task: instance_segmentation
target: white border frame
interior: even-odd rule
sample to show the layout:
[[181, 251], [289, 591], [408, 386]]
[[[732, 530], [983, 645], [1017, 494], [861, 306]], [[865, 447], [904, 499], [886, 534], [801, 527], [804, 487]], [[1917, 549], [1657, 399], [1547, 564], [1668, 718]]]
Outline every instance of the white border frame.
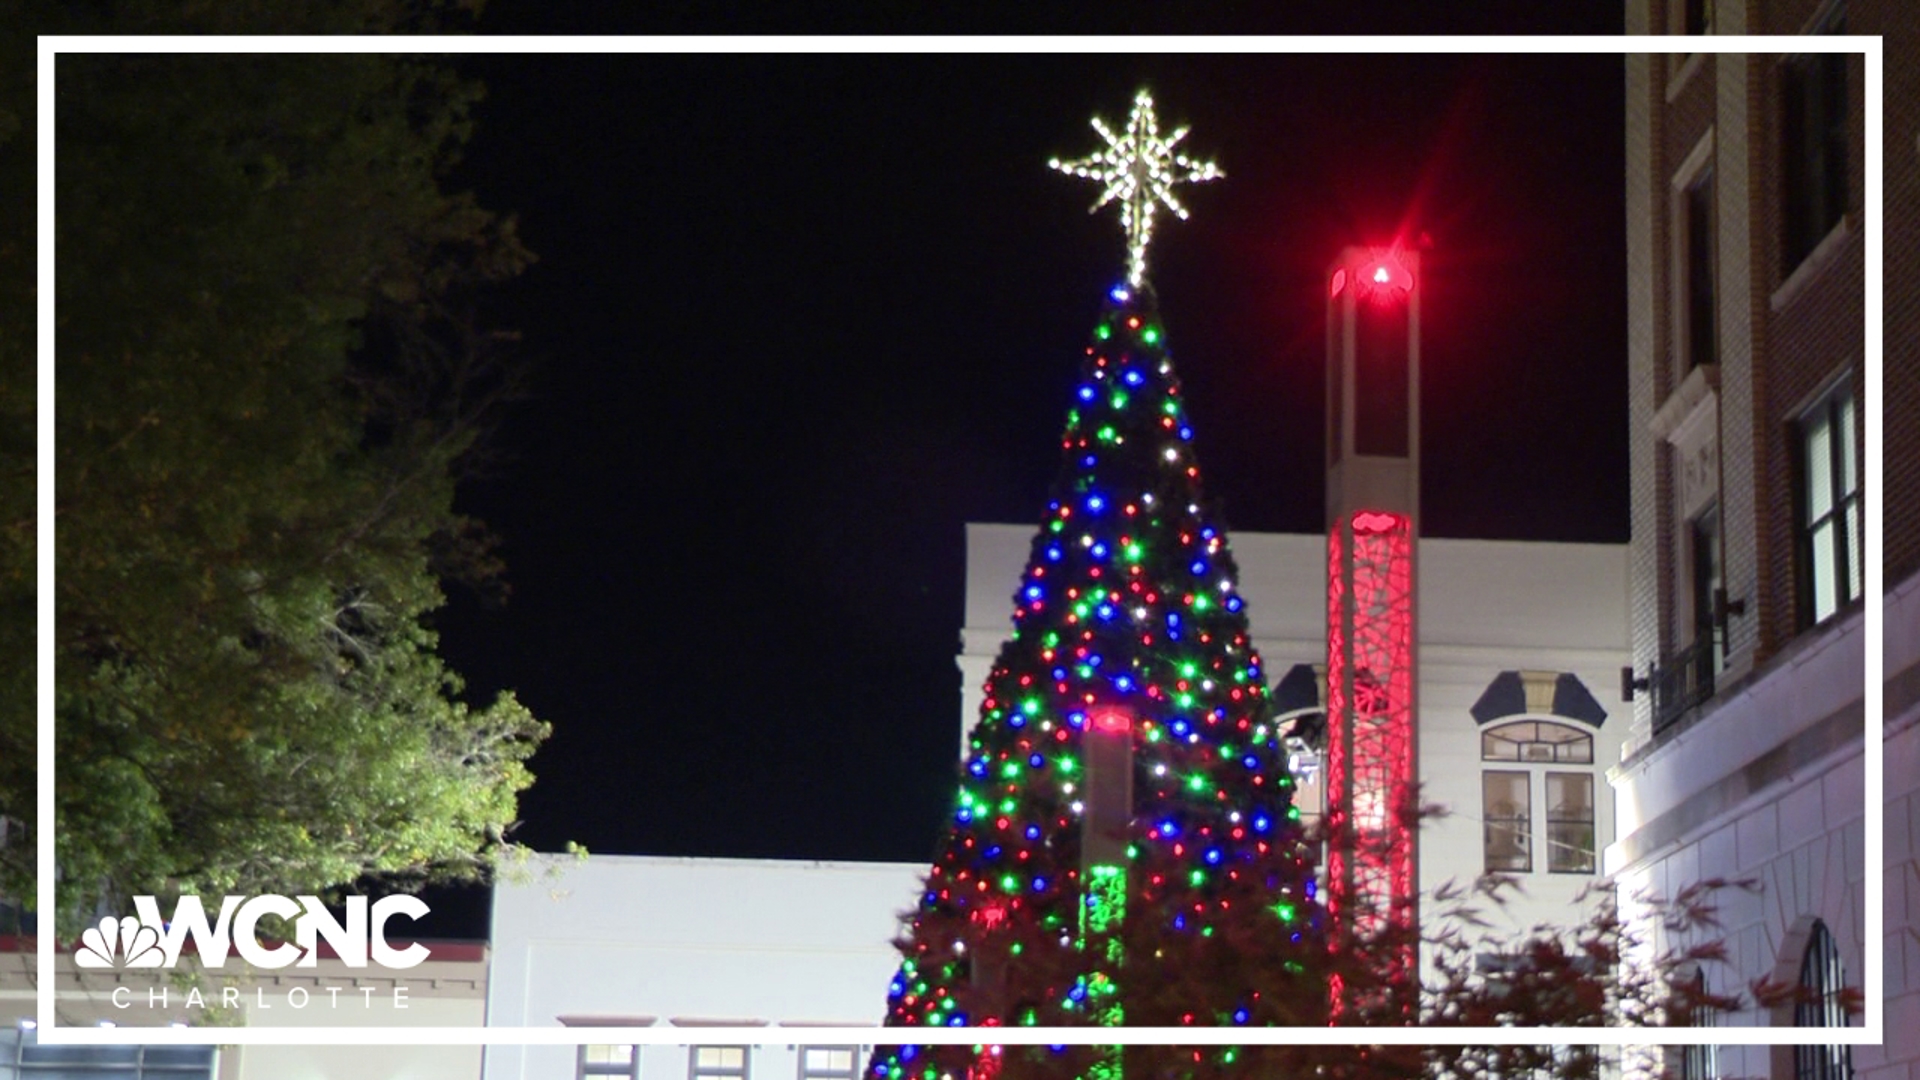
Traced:
[[[1678, 39], [1671, 36], [1437, 37], [841, 38], [756, 36], [667, 38], [554, 36], [546, 37], [39, 36], [37, 42], [38, 259], [37, 264], [37, 536], [38, 909], [53, 912], [54, 848], [54, 546], [54, 59], [60, 53], [425, 53], [464, 54], [681, 52], [698, 54], [887, 53], [956, 54], [1020, 53], [1455, 53], [1516, 52], [1608, 54], [1695, 52], [1729, 53], [1840, 52], [1864, 54], [1864, 250], [1865, 272], [1864, 432], [1866, 684], [1864, 688], [1864, 829], [1863, 1026], [1823, 1030], [1823, 1044], [1874, 1045], [1884, 1042], [1884, 856], [1884, 833], [1882, 479], [1883, 249], [1883, 52], [1881, 38], [1860, 36], [1767, 37], [1749, 35]], [[808, 1028], [809, 1040], [866, 1045], [880, 1036], [923, 1045], [1277, 1045], [1669, 1045], [1795, 1046], [1809, 1041], [1805, 1028], [1484, 1028], [1415, 1026], [1401, 1028], [1241, 1027], [1121, 1028], [1099, 1033], [1087, 1028]], [[299, 1045], [349, 1038], [362, 1045], [567, 1045], [614, 1042], [648, 1045], [690, 1045], [695, 1032], [671, 1027], [625, 1028], [505, 1027], [100, 1028], [56, 1025], [54, 934], [38, 935], [37, 1036], [48, 1045], [156, 1044]], [[790, 1044], [790, 1028], [772, 1027], [701, 1028], [700, 1043]]]

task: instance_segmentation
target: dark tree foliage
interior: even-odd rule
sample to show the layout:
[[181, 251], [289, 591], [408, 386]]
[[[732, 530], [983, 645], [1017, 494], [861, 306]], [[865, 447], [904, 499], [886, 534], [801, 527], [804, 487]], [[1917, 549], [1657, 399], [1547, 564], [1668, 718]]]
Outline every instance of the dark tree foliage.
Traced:
[[[371, 875], [402, 886], [477, 876], [504, 851], [529, 756], [547, 731], [507, 694], [484, 706], [464, 700], [461, 679], [440, 661], [428, 619], [452, 577], [497, 590], [500, 568], [483, 525], [453, 512], [454, 481], [471, 465], [492, 415], [519, 383], [505, 336], [475, 318], [476, 296], [530, 262], [511, 223], [441, 186], [467, 135], [480, 90], [433, 61], [383, 56], [70, 55], [57, 68], [55, 439], [57, 839], [61, 926], [134, 893], [323, 891]], [[340, 6], [111, 4], [82, 15], [48, 12], [41, 29], [128, 32], [372, 31], [427, 27], [435, 13], [382, 0]], [[31, 508], [8, 487], [1, 580], [7, 691], [29, 685], [32, 588]], [[9, 693], [0, 733], [0, 813], [33, 829], [32, 696]], [[0, 447], [10, 471], [30, 469], [26, 354], [10, 343], [0, 384]], [[0, 848], [0, 893], [33, 896], [31, 845]], [[29, 310], [7, 291], [3, 342], [31, 341]], [[11, 290], [23, 235], [9, 216], [0, 249]]]

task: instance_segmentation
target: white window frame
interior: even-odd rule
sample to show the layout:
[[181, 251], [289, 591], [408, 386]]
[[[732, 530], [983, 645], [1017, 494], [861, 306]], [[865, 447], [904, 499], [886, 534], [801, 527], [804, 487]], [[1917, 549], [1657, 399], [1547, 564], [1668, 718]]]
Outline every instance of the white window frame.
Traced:
[[[727, 1044], [698, 1044], [689, 1046], [687, 1073], [689, 1080], [750, 1080], [752, 1068], [753, 1047], [749, 1045]], [[739, 1066], [703, 1066], [700, 1062], [700, 1055], [703, 1050], [738, 1050], [741, 1056]]]
[[[609, 1077], [620, 1078], [624, 1080], [640, 1080], [641, 1046], [633, 1044], [603, 1044], [583, 1044], [578, 1046], [576, 1080], [592, 1080]], [[594, 1045], [615, 1048], [624, 1047], [628, 1052], [628, 1062], [588, 1062], [589, 1052]]]
[[[1863, 475], [1854, 436], [1861, 421], [1851, 378], [1843, 376], [1825, 388], [1809, 406], [1799, 411], [1792, 427], [1792, 448], [1800, 490], [1795, 492], [1794, 539], [1796, 550], [1796, 582], [1800, 590], [1795, 626], [1802, 631], [1821, 625], [1848, 608], [1864, 592]], [[1822, 613], [1816, 592], [1817, 564], [1822, 557], [1839, 562], [1829, 566], [1834, 589], [1833, 608]], [[1825, 469], [1829, 489], [1827, 510], [1816, 518], [1811, 509], [1813, 472], [1817, 468]], [[1825, 426], [1829, 450], [1823, 463], [1809, 460], [1814, 427]], [[1815, 544], [1816, 529], [1832, 524], [1838, 539], [1823, 552]], [[1851, 465], [1852, 485], [1844, 489], [1844, 465]]]
[[[1543, 873], [1566, 876], [1595, 876], [1598, 872], [1598, 854], [1602, 846], [1600, 797], [1602, 788], [1596, 766], [1597, 732], [1585, 723], [1558, 715], [1520, 715], [1505, 718], [1480, 729], [1482, 841], [1483, 865], [1486, 873], [1519, 875]], [[1526, 776], [1527, 797], [1524, 838], [1528, 864], [1526, 870], [1498, 867], [1485, 862], [1491, 847], [1493, 820], [1488, 817], [1486, 778], [1495, 774]], [[1554, 826], [1553, 808], [1548, 798], [1548, 774], [1584, 777], [1588, 783], [1588, 824], [1592, 842], [1587, 869], [1555, 869]], [[1525, 748], [1513, 759], [1489, 756], [1486, 738], [1522, 725], [1549, 725], [1582, 737], [1575, 740], [1514, 740], [1524, 747], [1550, 746], [1555, 748], [1544, 756], [1528, 757]], [[1585, 746], [1584, 762], [1573, 752], [1562, 758], [1558, 746]]]
[[1675, 386], [1701, 363], [1717, 363], [1718, 356], [1695, 359], [1692, 354], [1691, 268], [1694, 262], [1690, 248], [1693, 218], [1689, 196], [1692, 191], [1704, 184], [1707, 188], [1708, 227], [1706, 256], [1712, 283], [1716, 349], [1719, 340], [1717, 310], [1721, 293], [1719, 277], [1717, 173], [1715, 169], [1715, 130], [1710, 126], [1671, 175], [1669, 183], [1669, 320], [1673, 377]]
[[[801, 1045], [796, 1048], [796, 1080], [859, 1080], [864, 1047], [854, 1045], [837, 1044], [833, 1045]], [[848, 1067], [844, 1070], [831, 1067], [809, 1069], [809, 1052], [845, 1052], [849, 1054]]]

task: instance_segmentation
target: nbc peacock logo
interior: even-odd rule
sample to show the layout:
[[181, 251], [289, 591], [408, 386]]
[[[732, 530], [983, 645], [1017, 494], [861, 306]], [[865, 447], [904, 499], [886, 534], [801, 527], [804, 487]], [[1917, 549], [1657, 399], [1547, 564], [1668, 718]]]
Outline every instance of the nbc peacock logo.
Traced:
[[92, 969], [123, 968], [159, 968], [165, 966], [166, 958], [161, 946], [160, 933], [137, 918], [130, 916], [118, 918], [103, 917], [97, 926], [85, 928], [74, 954], [74, 963], [79, 967]]
[[[343, 964], [356, 969], [372, 963], [389, 969], [408, 969], [425, 961], [431, 952], [417, 941], [398, 948], [386, 941], [386, 923], [395, 918], [414, 920], [429, 914], [426, 903], [411, 895], [386, 896], [372, 902], [361, 896], [345, 898], [340, 919], [316, 896], [225, 896], [212, 919], [198, 896], [188, 895], [178, 899], [171, 920], [162, 916], [156, 897], [134, 896], [135, 916], [105, 917], [83, 931], [73, 953], [75, 966], [90, 969], [150, 969], [174, 967], [190, 941], [203, 966], [220, 969], [234, 951], [247, 963], [258, 968], [315, 967], [323, 941]], [[255, 931], [260, 920], [271, 915], [292, 924], [292, 940], [263, 941]]]

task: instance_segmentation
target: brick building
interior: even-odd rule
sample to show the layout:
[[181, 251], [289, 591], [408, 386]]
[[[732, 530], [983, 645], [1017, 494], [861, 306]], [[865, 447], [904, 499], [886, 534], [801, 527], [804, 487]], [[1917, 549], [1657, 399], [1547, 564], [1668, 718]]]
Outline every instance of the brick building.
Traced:
[[1701, 878], [1752, 879], [1758, 891], [1725, 895], [1722, 914], [1730, 962], [1698, 973], [1713, 992], [1734, 992], [1761, 978], [1810, 987], [1803, 1002], [1727, 1016], [1730, 1025], [1844, 1025], [1837, 987], [1859, 984], [1868, 948], [1884, 950], [1889, 1041], [1882, 1047], [1732, 1047], [1675, 1056], [1683, 1075], [1911, 1078], [1920, 1074], [1920, 882], [1913, 859], [1920, 807], [1920, 581], [1920, 443], [1913, 430], [1920, 246], [1915, 174], [1920, 126], [1920, 7], [1907, 0], [1628, 0], [1628, 33], [1885, 36], [1886, 379], [1885, 578], [1887, 609], [1886, 807], [1887, 939], [1865, 940], [1864, 848], [1865, 604], [1866, 433], [1882, 414], [1866, 393], [1865, 250], [1868, 230], [1884, 227], [1865, 212], [1864, 59], [1856, 54], [1645, 55], [1627, 59], [1627, 163], [1632, 524], [1630, 613], [1637, 694], [1624, 758], [1612, 774], [1620, 822], [1606, 865], [1626, 886], [1669, 896]]

